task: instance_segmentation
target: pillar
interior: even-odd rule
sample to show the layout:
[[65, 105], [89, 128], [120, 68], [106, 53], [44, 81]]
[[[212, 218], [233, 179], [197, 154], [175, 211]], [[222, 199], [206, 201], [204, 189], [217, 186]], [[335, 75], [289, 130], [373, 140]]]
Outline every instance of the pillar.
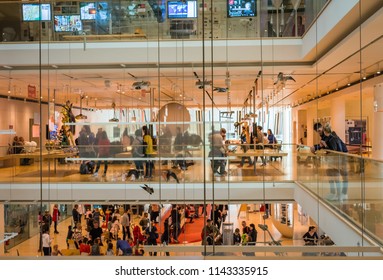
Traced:
[[373, 119], [372, 142], [372, 158], [376, 159], [381, 160], [383, 159], [383, 131], [382, 127], [383, 121], [383, 82], [374, 86], [374, 108]]
[[314, 131], [313, 130], [313, 125], [316, 121], [318, 117], [318, 111], [316, 106], [311, 106], [306, 109], [306, 113], [307, 133], [307, 140], [306, 145], [311, 146], [315, 144], [319, 143], [319, 138], [316, 132]]
[[338, 136], [345, 142], [345, 131], [346, 109], [346, 105], [345, 98], [341, 97], [337, 98], [335, 98], [333, 102], [332, 101], [331, 112], [331, 126], [333, 131], [335, 131]]
[[[308, 141], [307, 140], [307, 129], [312, 127], [312, 125], [308, 127], [307, 111], [305, 110], [300, 110], [298, 111], [297, 130], [297, 138], [293, 140], [295, 140], [297, 141], [295, 142], [300, 144], [300, 139], [302, 139], [304, 145], [307, 145]], [[312, 123], [312, 121], [309, 122]]]

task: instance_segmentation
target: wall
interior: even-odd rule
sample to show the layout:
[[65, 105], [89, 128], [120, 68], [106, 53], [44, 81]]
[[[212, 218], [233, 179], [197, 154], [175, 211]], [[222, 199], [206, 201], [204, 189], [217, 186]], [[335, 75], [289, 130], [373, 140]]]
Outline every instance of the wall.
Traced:
[[[4, 99], [0, 99], [0, 109], [1, 113], [0, 130], [9, 129], [9, 125], [12, 125], [15, 132], [17, 136], [22, 136], [27, 141], [29, 141], [29, 119], [33, 119], [35, 113], [40, 113], [39, 104], [35, 103]], [[1, 135], [0, 138], [0, 155], [5, 155], [7, 150], [8, 143], [12, 143], [14, 135]], [[45, 127], [47, 123], [48, 117], [48, 112], [47, 108], [48, 106], [44, 104], [42, 107], [42, 115], [41, 117], [43, 121], [42, 125], [43, 145], [45, 142]]]

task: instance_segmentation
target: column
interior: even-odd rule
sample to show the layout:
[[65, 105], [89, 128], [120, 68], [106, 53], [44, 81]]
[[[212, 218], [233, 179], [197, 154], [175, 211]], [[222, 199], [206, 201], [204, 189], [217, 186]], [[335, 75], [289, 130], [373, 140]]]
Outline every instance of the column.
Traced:
[[306, 113], [307, 133], [307, 140], [306, 145], [311, 146], [315, 144], [319, 143], [319, 138], [317, 134], [313, 129], [314, 121], [316, 122], [316, 121], [318, 117], [318, 111], [316, 106], [311, 106], [306, 109]]
[[[4, 217], [4, 204], [0, 203], [0, 238], [4, 238], [5, 228], [4, 222], [5, 224]], [[4, 243], [0, 243], [0, 256], [4, 256]]]
[[331, 110], [331, 126], [333, 131], [335, 131], [338, 136], [345, 142], [345, 129], [346, 109], [346, 105], [345, 98], [341, 97], [337, 98], [335, 98], [332, 103]]
[[383, 119], [383, 82], [374, 86], [374, 108], [373, 119], [372, 142], [372, 158], [376, 159], [381, 160], [383, 159], [383, 131], [382, 127]]

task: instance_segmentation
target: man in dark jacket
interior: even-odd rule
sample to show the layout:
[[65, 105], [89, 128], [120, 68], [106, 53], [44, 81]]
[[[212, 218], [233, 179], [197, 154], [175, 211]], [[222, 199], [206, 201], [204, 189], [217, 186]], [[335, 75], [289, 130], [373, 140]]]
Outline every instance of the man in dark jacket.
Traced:
[[[331, 179], [329, 180], [330, 188], [330, 193], [326, 195], [326, 199], [332, 201], [342, 201], [348, 199], [348, 182], [347, 161], [347, 157], [337, 154], [333, 154], [336, 156], [325, 158], [329, 160], [329, 167], [326, 171], [327, 176]], [[321, 149], [325, 149], [340, 152], [347, 152], [347, 148], [343, 142], [331, 128], [330, 124], [328, 122], [324, 127], [319, 123], [314, 124], [314, 130], [318, 132], [321, 138], [320, 143], [312, 147], [311, 150], [314, 151]], [[340, 174], [343, 180], [341, 185], [339, 178]]]

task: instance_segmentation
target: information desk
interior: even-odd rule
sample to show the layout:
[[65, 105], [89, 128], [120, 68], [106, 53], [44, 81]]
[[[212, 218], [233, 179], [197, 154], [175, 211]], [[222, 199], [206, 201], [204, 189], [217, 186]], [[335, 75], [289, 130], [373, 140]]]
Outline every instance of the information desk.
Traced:
[[[246, 152], [239, 151], [233, 152], [228, 153], [228, 156], [232, 157], [233, 156], [242, 158], [243, 157], [284, 157], [288, 155], [288, 154], [289, 153], [274, 149], [265, 149], [261, 150], [249, 150]], [[256, 170], [256, 164], [254, 161], [254, 173]]]
[[64, 35], [62, 36], [63, 40], [70, 41], [82, 41], [86, 39], [87, 40], [100, 40], [105, 41], [109, 40], [114, 41], [114, 40], [135, 39], [146, 39], [146, 35], [144, 34], [106, 34], [104, 35]]

